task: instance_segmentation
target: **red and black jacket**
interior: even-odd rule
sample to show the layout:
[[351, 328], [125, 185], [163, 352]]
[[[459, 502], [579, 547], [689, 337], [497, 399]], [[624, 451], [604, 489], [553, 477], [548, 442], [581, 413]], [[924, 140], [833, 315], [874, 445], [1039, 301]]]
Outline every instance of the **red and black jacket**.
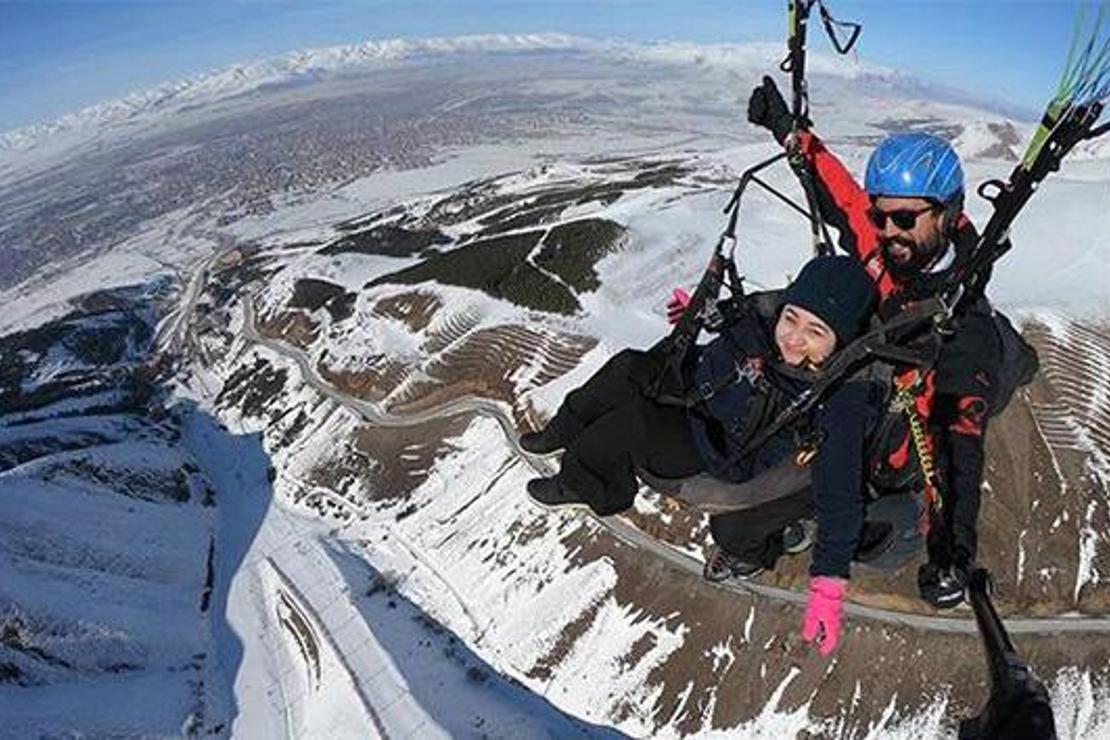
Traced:
[[[980, 296], [959, 316], [953, 333], [941, 342], [934, 366], [920, 380], [921, 392], [916, 395], [917, 412], [928, 422], [932, 447], [936, 460], [942, 507], [930, 530], [929, 557], [935, 564], [967, 566], [975, 557], [977, 543], [976, 528], [984, 461], [984, 436], [990, 407], [991, 389], [998, 377], [1002, 350], [988, 301]], [[803, 131], [797, 141], [813, 170], [816, 194], [822, 217], [838, 231], [838, 246], [861, 261], [876, 282], [880, 297], [880, 313], [891, 314], [894, 307], [934, 294], [945, 274], [923, 275], [913, 281], [901, 282], [887, 271], [880, 246], [880, 235], [869, 219], [870, 197], [836, 156], [830, 153], [818, 136]], [[951, 242], [956, 251], [955, 264], [961, 263], [979, 238], [969, 219], [961, 213]], [[908, 379], [913, 369], [898, 373], [901, 379]], [[910, 443], [907, 437], [899, 449], [904, 454]]]

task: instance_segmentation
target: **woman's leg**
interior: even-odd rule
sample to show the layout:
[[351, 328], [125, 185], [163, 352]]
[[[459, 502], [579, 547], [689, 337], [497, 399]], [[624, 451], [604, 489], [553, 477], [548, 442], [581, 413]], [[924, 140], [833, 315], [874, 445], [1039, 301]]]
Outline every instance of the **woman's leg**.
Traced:
[[803, 491], [754, 508], [710, 517], [710, 527], [715, 543], [722, 549], [745, 563], [771, 569], [783, 552], [782, 532], [787, 525], [800, 519], [812, 517], [814, 513], [814, 503], [812, 490], [808, 488]]
[[692, 438], [685, 410], [679, 407], [662, 405], [638, 395], [588, 425], [569, 446], [562, 460], [559, 483], [580, 499], [588, 502], [597, 513], [603, 515], [617, 513], [631, 506], [639, 485], [634, 472], [634, 465], [649, 462], [654, 472], [669, 476], [680, 477], [702, 472], [704, 465]]
[[522, 447], [531, 452], [553, 451], [567, 446], [590, 425], [602, 419], [605, 415], [638, 398], [662, 370], [665, 358], [654, 349], [646, 351], [626, 349], [613, 356], [581, 386], [567, 394], [556, 414], [542, 431], [522, 437]]

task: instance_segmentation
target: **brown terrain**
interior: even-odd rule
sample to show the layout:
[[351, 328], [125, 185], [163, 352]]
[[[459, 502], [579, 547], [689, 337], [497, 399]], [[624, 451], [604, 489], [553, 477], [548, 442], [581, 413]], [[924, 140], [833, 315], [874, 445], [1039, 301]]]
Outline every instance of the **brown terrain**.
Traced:
[[[834, 664], [819, 657], [799, 639], [800, 608], [793, 605], [722, 589], [623, 542], [587, 515], [567, 519], [542, 515], [493, 534], [452, 517], [433, 523], [443, 540], [483, 556], [494, 568], [512, 560], [511, 552], [556, 530], [575, 570], [606, 562], [616, 573], [615, 584], [604, 599], [569, 617], [556, 639], [534, 655], [523, 675], [540, 684], [551, 682], [595, 623], [603, 603], [615, 603], [644, 630], [628, 644], [621, 670], [647, 666], [651, 700], [602, 691], [597, 700], [612, 721], [634, 718], [684, 733], [734, 728], [758, 716], [770, 702], [779, 714], [804, 706], [826, 728], [809, 737], [863, 737], [886, 712], [896, 717], [918, 715], [940, 702], [949, 718], [977, 712], [987, 694], [979, 639], [852, 618]], [[1055, 333], [1033, 321], [1024, 330], [1041, 354], [1042, 371], [991, 424], [980, 530], [980, 560], [996, 577], [998, 609], [1006, 616], [1104, 615], [1110, 596], [1108, 551], [1110, 524], [1105, 477], [1110, 418], [1105, 401], [1110, 334], [1103, 325], [1069, 323]], [[319, 360], [320, 375], [349, 394], [377, 401], [396, 414], [429, 409], [470, 394], [509, 403], [518, 428], [534, 427], [541, 420], [519, 396], [568, 372], [593, 345], [591, 338], [565, 335], [541, 326], [483, 325], [481, 314], [467, 306], [455, 310], [429, 291], [392, 286], [374, 291], [368, 305], [374, 315], [398, 321], [422, 337], [420, 366], [387, 368], [386, 348], [380, 348], [381, 364], [351, 372]], [[311, 482], [350, 497], [357, 488], [374, 508], [400, 521], [416, 514], [424, 503], [415, 494], [443, 458], [459, 450], [456, 441], [474, 417], [464, 414], [405, 427], [358, 426], [329, 459], [318, 460]], [[1048, 679], [1072, 667], [1094, 672], [1096, 684], [1109, 680], [1110, 636], [1069, 634], [1021, 634], [1019, 650], [1040, 675]], [[681, 549], [699, 549], [707, 540], [704, 516], [647, 492], [649, 507], [626, 515], [641, 531]], [[894, 573], [856, 568], [849, 596], [853, 601], [907, 612], [933, 613], [917, 596], [914, 560]], [[268, 319], [260, 330], [311, 352], [314, 347], [302, 319]], [[760, 582], [802, 590], [808, 557], [789, 558]], [[459, 493], [474, 510], [498, 506], [487, 495], [509, 467], [492, 460], [484, 489]], [[660, 661], [656, 652], [659, 630], [683, 633], [681, 645]], [[954, 616], [971, 617], [963, 607]]]
[[[1042, 371], [991, 424], [987, 445], [987, 476], [980, 519], [980, 560], [997, 578], [999, 609], [1004, 613], [1039, 616], [1072, 612], [1103, 614], [1110, 605], [1110, 585], [1093, 578], [1076, 589], [1081, 537], [1090, 540], [1095, 573], [1110, 572], [1110, 517], [1105, 480], [1094, 473], [1091, 448], [1110, 455], [1110, 410], [1096, 400], [1110, 353], [1110, 335], [1104, 327], [1070, 323], [1060, 337], [1043, 325], [1031, 322], [1024, 331], [1041, 353]], [[423, 333], [420, 366], [407, 365], [389, 356], [386, 348], [369, 348], [364, 367], [356, 371], [330, 366], [325, 357], [317, 367], [323, 378], [348, 394], [384, 403], [386, 410], [401, 414], [434, 408], [468, 395], [509, 403], [519, 429], [535, 428], [542, 422], [521, 394], [569, 372], [596, 343], [592, 338], [562, 334], [545, 328], [508, 324], [480, 327], [481, 315], [470, 306], [455, 311], [430, 290], [381, 291], [371, 304], [371, 314], [401, 322], [410, 332]], [[917, 597], [915, 567], [889, 573], [860, 567], [853, 581], [853, 598], [863, 603], [918, 612], [930, 611]], [[657, 539], [682, 547], [706, 541], [704, 517], [664, 499], [659, 514], [628, 513], [637, 526]], [[287, 309], [258, 322], [259, 332], [307, 351], [324, 332], [303, 310]], [[786, 560], [775, 572], [761, 577], [770, 584], [802, 588], [808, 572], [805, 557]], [[418, 438], [435, 448], [428, 436], [455, 426], [433, 424], [412, 433], [391, 429], [388, 435]], [[392, 460], [393, 450], [370, 444], [364, 453], [378, 461]], [[405, 475], [386, 471], [384, 480], [410, 491]], [[527, 366], [532, 374], [523, 382], [513, 376]]]

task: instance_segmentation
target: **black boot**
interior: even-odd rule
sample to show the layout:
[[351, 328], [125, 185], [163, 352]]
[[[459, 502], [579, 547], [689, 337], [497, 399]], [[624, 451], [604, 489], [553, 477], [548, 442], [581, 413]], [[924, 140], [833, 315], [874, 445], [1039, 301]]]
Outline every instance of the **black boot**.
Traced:
[[586, 501], [561, 483], [558, 476], [535, 478], [528, 481], [526, 490], [533, 501], [550, 508], [569, 506], [582, 507], [588, 506]]
[[545, 455], [553, 453], [566, 447], [582, 430], [581, 425], [568, 409], [563, 408], [552, 418], [542, 430], [527, 433], [520, 436], [519, 441], [520, 447], [526, 452], [537, 455]]
[[527, 433], [520, 436], [519, 443], [521, 448], [526, 452], [537, 455], [544, 455], [552, 453], [564, 448], [567, 444], [554, 431], [551, 424], [540, 431]]
[[789, 524], [782, 531], [782, 549], [785, 554], [794, 555], [804, 552], [812, 547], [816, 540], [817, 528], [816, 521], [810, 518], [803, 518]]
[[748, 580], [762, 573], [764, 569], [762, 565], [755, 563], [749, 563], [721, 548], [716, 546], [712, 546], [703, 569], [703, 577], [710, 582], [723, 582], [731, 580]]
[[938, 609], [946, 609], [955, 607], [964, 601], [967, 579], [966, 570], [955, 566], [943, 567], [933, 563], [925, 563], [919, 567], [918, 576], [919, 591], [922, 599]]
[[894, 544], [896, 536], [893, 524], [887, 521], [865, 521], [860, 539], [853, 560], [862, 563], [868, 563], [877, 559], [888, 551]]

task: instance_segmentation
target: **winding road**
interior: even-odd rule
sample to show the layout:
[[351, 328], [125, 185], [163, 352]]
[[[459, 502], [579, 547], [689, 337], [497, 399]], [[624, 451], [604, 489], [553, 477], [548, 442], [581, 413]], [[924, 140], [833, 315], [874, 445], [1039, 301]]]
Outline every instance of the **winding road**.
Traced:
[[[518, 435], [505, 404], [477, 397], [462, 397], [437, 407], [401, 416], [385, 411], [377, 404], [346, 394], [323, 380], [302, 351], [283, 342], [261, 336], [254, 326], [253, 308], [249, 299], [244, 301], [244, 337], [247, 341], [258, 344], [294, 362], [307, 383], [320, 393], [357, 413], [367, 422], [378, 426], [401, 427], [464, 413], [474, 413], [494, 419], [500, 426], [513, 450], [541, 475], [553, 474], [550, 461], [524, 452], [518, 445]], [[976, 622], [970, 618], [955, 618], [903, 612], [849, 602], [845, 604], [845, 613], [854, 618], [936, 632], [978, 634]], [[643, 532], [620, 516], [600, 517], [589, 513], [605, 528], [627, 544], [649, 553], [676, 568], [701, 577], [702, 563], [689, 555], [671, 548]], [[1013, 618], [1005, 620], [1006, 628], [1014, 634], [1110, 633], [1110, 617], [1078, 617]], [[807, 598], [805, 593], [754, 582], [716, 584], [721, 588], [774, 601], [803, 605]]]

